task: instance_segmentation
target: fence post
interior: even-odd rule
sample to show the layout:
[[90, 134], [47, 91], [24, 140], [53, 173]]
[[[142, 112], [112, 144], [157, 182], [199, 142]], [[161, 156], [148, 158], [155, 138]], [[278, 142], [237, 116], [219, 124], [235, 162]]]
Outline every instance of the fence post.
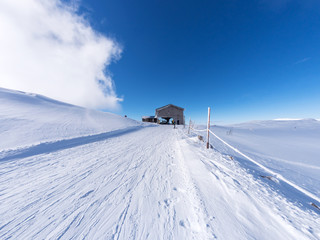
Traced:
[[188, 134], [190, 134], [190, 130], [191, 120], [191, 116], [189, 119], [189, 123]]
[[207, 131], [207, 149], [209, 149], [209, 136], [210, 122], [210, 107], [208, 107], [208, 116]]

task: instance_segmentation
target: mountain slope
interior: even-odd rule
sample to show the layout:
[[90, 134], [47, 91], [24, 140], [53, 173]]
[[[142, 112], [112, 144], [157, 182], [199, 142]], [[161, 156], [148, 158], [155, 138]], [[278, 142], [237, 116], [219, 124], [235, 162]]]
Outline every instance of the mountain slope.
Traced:
[[143, 125], [139, 122], [112, 114], [84, 108], [64, 103], [39, 95], [21, 92], [0, 88], [0, 140], [0, 150], [22, 147], [37, 144], [41, 142], [54, 141], [67, 138], [71, 138], [88, 135], [96, 134], [108, 131], [118, 130], [124, 128]]

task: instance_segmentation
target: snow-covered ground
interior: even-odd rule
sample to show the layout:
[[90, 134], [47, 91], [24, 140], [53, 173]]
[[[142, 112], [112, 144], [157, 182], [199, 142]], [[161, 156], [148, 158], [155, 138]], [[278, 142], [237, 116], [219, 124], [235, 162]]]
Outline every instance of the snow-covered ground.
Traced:
[[0, 239], [177, 239], [320, 239], [320, 211], [309, 204], [312, 199], [297, 190], [278, 181], [259, 177], [256, 166], [244, 163], [237, 155], [231, 160], [231, 155], [212, 149], [207, 150], [195, 134], [188, 135], [186, 129], [144, 124], [111, 114], [97, 112], [57, 102], [40, 96], [0, 89], [0, 119], [1, 123], [0, 170]]
[[[280, 175], [319, 198], [320, 196], [320, 121], [313, 119], [303, 119], [301, 120], [281, 120], [257, 121], [233, 125], [227, 127], [217, 126], [213, 127], [213, 131], [222, 139], [267, 168]], [[226, 148], [223, 144], [218, 143], [217, 139], [213, 138], [213, 143], [219, 151], [224, 153], [233, 154], [230, 148]]]
[[143, 124], [136, 121], [127, 119], [114, 114], [97, 111], [68, 104], [61, 102], [39, 95], [21, 92], [0, 88], [0, 150], [27, 146], [44, 142], [72, 138], [113, 131], [125, 128], [138, 126]]

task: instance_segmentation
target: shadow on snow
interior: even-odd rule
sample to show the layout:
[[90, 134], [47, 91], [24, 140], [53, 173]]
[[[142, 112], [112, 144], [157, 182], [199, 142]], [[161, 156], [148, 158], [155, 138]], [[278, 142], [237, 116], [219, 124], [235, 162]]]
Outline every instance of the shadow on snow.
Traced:
[[83, 145], [97, 142], [105, 140], [109, 138], [120, 136], [129, 133], [137, 131], [144, 127], [140, 126], [134, 126], [136, 127], [131, 127], [123, 129], [92, 135], [80, 137], [69, 139], [57, 140], [59, 141], [41, 143], [37, 145], [25, 148], [5, 151], [1, 154], [5, 157], [0, 157], [0, 162], [25, 158], [42, 154], [50, 153], [75, 147]]

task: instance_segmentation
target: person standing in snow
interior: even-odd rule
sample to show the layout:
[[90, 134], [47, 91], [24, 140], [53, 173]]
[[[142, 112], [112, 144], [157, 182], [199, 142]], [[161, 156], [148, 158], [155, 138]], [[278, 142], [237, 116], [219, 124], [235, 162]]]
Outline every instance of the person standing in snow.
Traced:
[[174, 130], [175, 128], [175, 122], [176, 121], [172, 120], [172, 124], [174, 125]]

